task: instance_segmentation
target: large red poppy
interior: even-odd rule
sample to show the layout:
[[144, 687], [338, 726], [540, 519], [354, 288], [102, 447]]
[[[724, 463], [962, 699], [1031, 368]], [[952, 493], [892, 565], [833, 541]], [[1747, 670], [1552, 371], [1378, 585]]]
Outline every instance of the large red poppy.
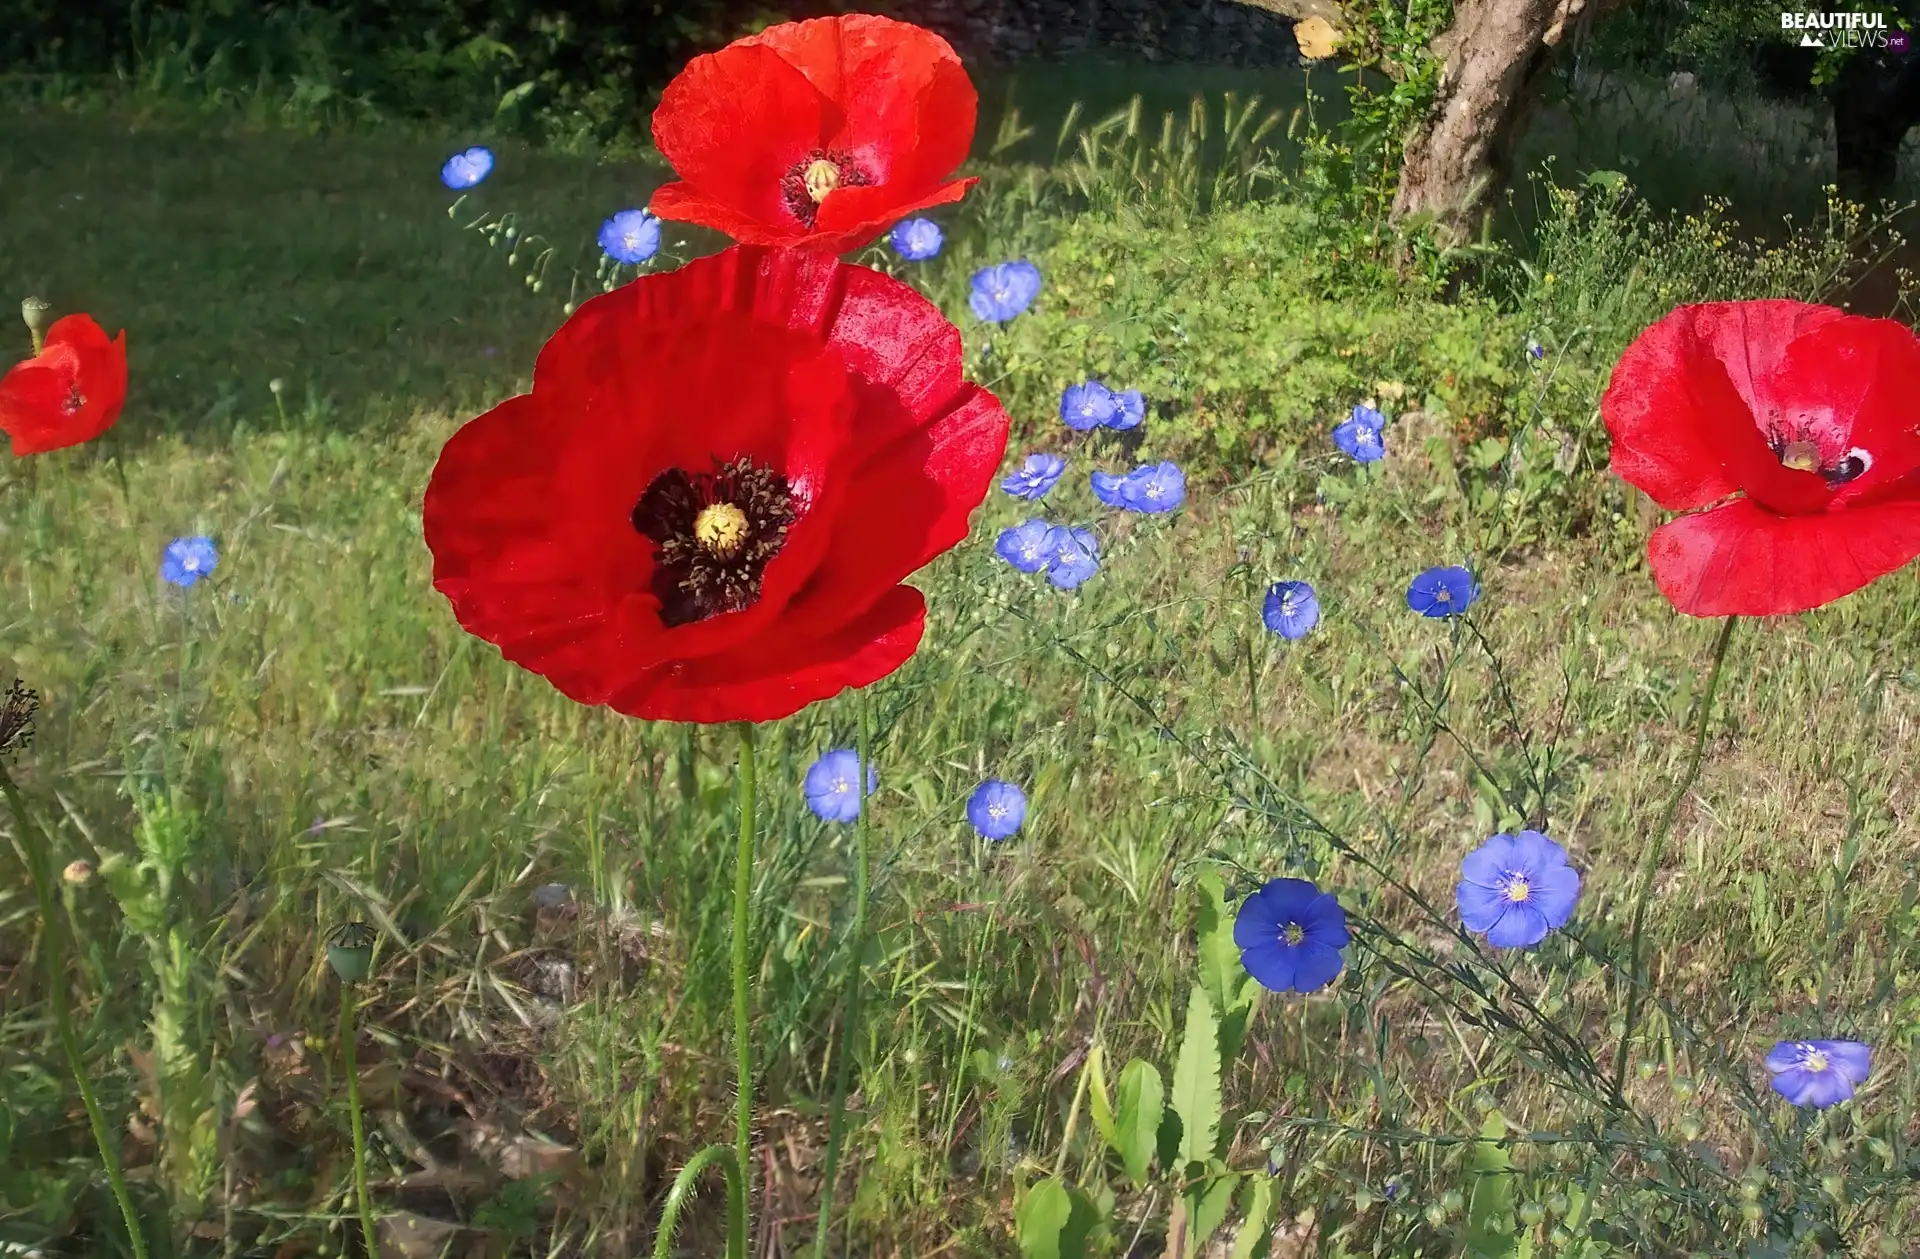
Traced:
[[1682, 306], [1646, 330], [1622, 355], [1602, 400], [1602, 414], [1613, 441], [1612, 468], [1665, 509], [1690, 512], [1657, 528], [1647, 548], [1656, 584], [1680, 611], [1697, 616], [1786, 614], [1812, 609], [1863, 587], [1920, 555], [1920, 338], [1898, 321], [1848, 315], [1834, 308], [1787, 301], [1752, 301]]
[[737, 247], [670, 272], [647, 276], [583, 304], [539, 353], [531, 390], [466, 423], [446, 444], [425, 493], [424, 524], [437, 586], [463, 626], [574, 699], [649, 720], [769, 721], [892, 672], [913, 654], [924, 630], [924, 599], [902, 580], [963, 539], [1004, 453], [1010, 421], [993, 395], [963, 380], [960, 332], [910, 286], [820, 252]]
[[39, 354], [12, 367], [0, 381], [0, 429], [10, 437], [13, 454], [24, 456], [81, 444], [97, 437], [116, 421], [124, 405], [128, 380], [124, 330], [112, 341], [88, 314], [72, 314], [55, 321], [48, 330]]
[[780, 24], [693, 60], [667, 86], [651, 120], [655, 144], [680, 178], [656, 190], [648, 208], [660, 217], [710, 226], [748, 245], [797, 245], [843, 253], [870, 243], [911, 212], [960, 200], [976, 179], [948, 180], [969, 153], [976, 124], [977, 93], [953, 48], [934, 32], [879, 15], [855, 14]]

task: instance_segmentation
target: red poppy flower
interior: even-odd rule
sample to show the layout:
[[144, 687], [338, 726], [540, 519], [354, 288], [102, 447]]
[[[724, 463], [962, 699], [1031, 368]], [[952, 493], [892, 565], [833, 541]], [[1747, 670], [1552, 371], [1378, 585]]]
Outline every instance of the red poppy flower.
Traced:
[[963, 539], [1005, 451], [1010, 421], [994, 396], [963, 380], [960, 332], [910, 286], [821, 252], [738, 248], [640, 279], [583, 304], [539, 353], [531, 390], [463, 426], [445, 446], [425, 493], [424, 524], [436, 584], [464, 627], [577, 701], [657, 720], [769, 721], [892, 672], [913, 654], [924, 630], [924, 601], [903, 579]]
[[681, 179], [656, 190], [648, 208], [658, 216], [712, 227], [747, 245], [803, 245], [841, 254], [868, 244], [912, 212], [960, 200], [976, 179], [947, 180], [969, 153], [976, 124], [977, 93], [953, 48], [937, 34], [911, 24], [868, 13], [779, 24], [691, 61], [666, 88], [651, 121], [655, 143]]
[[14, 455], [24, 456], [81, 444], [97, 437], [114, 423], [124, 406], [128, 380], [124, 330], [110, 342], [102, 328], [87, 314], [72, 314], [55, 321], [47, 331], [40, 354], [13, 366], [0, 381], [0, 429], [9, 435]]
[[1646, 330], [1622, 355], [1601, 403], [1616, 472], [1666, 509], [1691, 512], [1656, 529], [1647, 548], [1657, 586], [1680, 611], [1696, 616], [1773, 615], [1810, 610], [1858, 589], [1920, 556], [1920, 338], [1899, 322], [1848, 315], [1833, 308], [1785, 300], [1684, 305]]

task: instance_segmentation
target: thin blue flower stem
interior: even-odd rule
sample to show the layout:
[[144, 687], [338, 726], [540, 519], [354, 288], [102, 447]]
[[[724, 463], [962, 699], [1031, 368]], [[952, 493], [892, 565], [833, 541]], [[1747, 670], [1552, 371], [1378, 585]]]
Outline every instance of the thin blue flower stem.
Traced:
[[358, 997], [355, 984], [342, 982], [338, 1026], [338, 1039], [348, 1097], [356, 1205], [368, 1259], [378, 1259], [380, 1251], [371, 1207], [367, 1166], [364, 1116], [358, 1089], [357, 1038], [355, 1015]]
[[678, 1174], [667, 1198], [653, 1251], [654, 1259], [671, 1259], [672, 1242], [678, 1218], [699, 1176], [711, 1164], [720, 1162], [726, 1182], [728, 1201], [728, 1233], [726, 1253], [728, 1259], [746, 1259], [746, 1196], [743, 1172], [733, 1149], [723, 1145], [713, 1145], [700, 1150]]
[[1616, 1108], [1623, 1104], [1628, 1053], [1638, 1017], [1642, 987], [1638, 980], [1641, 970], [1645, 913], [1664, 844], [1683, 799], [1697, 777], [1724, 660], [1738, 616], [1727, 616], [1716, 640], [1711, 667], [1702, 697], [1689, 759], [1679, 782], [1669, 796], [1658, 821], [1647, 837], [1631, 928], [1628, 995], [1623, 1032], [1616, 1051], [1613, 1075], [1612, 1100]]
[[736, 862], [732, 932], [732, 966], [734, 1031], [737, 1058], [736, 1153], [740, 1178], [740, 1198], [737, 1206], [738, 1218], [731, 1221], [744, 1233], [751, 1180], [752, 1067], [748, 953], [752, 883], [755, 843], [755, 764], [753, 726], [749, 722], [736, 723], [739, 740], [738, 774], [740, 823]]
[[63, 1052], [82, 1099], [96, 1147], [112, 1193], [127, 1229], [134, 1259], [148, 1259], [146, 1243], [103, 1114], [91, 1086], [67, 1000], [66, 948], [65, 921], [55, 917], [51, 886], [50, 850], [44, 833], [33, 820], [11, 778], [0, 763], [0, 792], [4, 792], [15, 821], [15, 832], [33, 884], [43, 928], [42, 937], [49, 999]]
[[839, 1157], [845, 1129], [845, 1102], [849, 1088], [860, 1011], [870, 869], [868, 777], [871, 763], [871, 718], [866, 690], [858, 696], [859, 738], [855, 789], [860, 801], [854, 829], [856, 854], [853, 917], [849, 933], [850, 960], [845, 989], [842, 1035], [830, 1112], [829, 1135], [823, 1165], [823, 1181], [813, 1251], [815, 1259], [825, 1259], [831, 1227]]

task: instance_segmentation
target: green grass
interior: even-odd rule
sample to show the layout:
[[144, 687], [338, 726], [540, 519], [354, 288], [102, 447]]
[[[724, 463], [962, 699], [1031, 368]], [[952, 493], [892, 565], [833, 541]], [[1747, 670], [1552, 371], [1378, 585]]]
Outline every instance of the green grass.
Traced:
[[[565, 283], [532, 296], [500, 254], [447, 218], [434, 170], [462, 137], [381, 133], [330, 138], [115, 114], [9, 116], [0, 146], [0, 276], [129, 332], [133, 393], [107, 441], [0, 468], [0, 654], [46, 696], [38, 740], [14, 772], [57, 834], [57, 860], [146, 859], [149, 875], [70, 887], [84, 1038], [108, 1115], [134, 1115], [125, 1149], [157, 1253], [348, 1253], [356, 1244], [324, 932], [359, 917], [382, 933], [360, 1020], [376, 1196], [395, 1253], [428, 1255], [487, 1233], [513, 1254], [640, 1253], [674, 1167], [731, 1129], [726, 946], [732, 771], [725, 732], [684, 733], [574, 706], [461, 631], [430, 584], [418, 502], [438, 447], [462, 420], [525, 384], [535, 348], [560, 320]], [[1082, 1052], [1098, 1031], [1109, 1062], [1173, 1060], [1195, 967], [1191, 904], [1200, 872], [1311, 873], [1365, 922], [1457, 962], [1462, 948], [1357, 862], [1273, 814], [1288, 799], [1444, 907], [1465, 851], [1514, 818], [1475, 764], [1507, 777], [1556, 730], [1568, 759], [1544, 806], [1586, 880], [1577, 928], [1513, 970], [1604, 1058], [1624, 993], [1616, 972], [1642, 839], [1679, 768], [1713, 627], [1674, 615], [1633, 561], [1644, 521], [1588, 458], [1547, 491], [1475, 473], [1474, 443], [1539, 422], [1591, 450], [1606, 364], [1649, 310], [1723, 284], [1817, 288], [1822, 259], [1755, 271], [1681, 231], [1641, 251], [1581, 220], [1559, 256], [1587, 260], [1481, 314], [1394, 292], [1359, 331], [1402, 317], [1514, 340], [1483, 351], [1509, 365], [1528, 327], [1557, 328], [1555, 373], [1499, 370], [1478, 414], [1398, 346], [1362, 344], [1360, 365], [1288, 411], [1236, 378], [1275, 425], [1266, 466], [1196, 467], [1187, 507], [1171, 519], [1112, 522], [1100, 576], [1073, 597], [1012, 574], [990, 549], [1019, 506], [994, 493], [967, 544], [921, 576], [933, 610], [925, 649], [870, 694], [877, 739], [875, 938], [849, 1154], [856, 1255], [1011, 1254], [1017, 1195], [1052, 1170], [1116, 1199], [1112, 1252], [1166, 1229], [1166, 1195], [1137, 1192], [1090, 1140], [1084, 1112], [1063, 1151]], [[1705, 762], [1659, 876], [1649, 927], [1657, 1010], [1628, 1094], [1658, 1134], [1691, 1120], [1729, 1172], [1767, 1162], [1778, 1219], [1830, 1219], [1861, 1245], [1920, 1234], [1915, 1195], [1835, 1213], [1805, 1190], [1832, 1168], [1862, 1185], [1920, 1142], [1920, 834], [1912, 822], [1920, 723], [1920, 609], [1909, 570], [1818, 613], [1745, 626], [1735, 639]], [[1464, 1221], [1423, 1222], [1448, 1189], [1473, 1190], [1465, 1145], [1339, 1134], [1327, 1125], [1471, 1139], [1491, 1102], [1522, 1131], [1558, 1131], [1592, 1115], [1506, 1038], [1477, 1029], [1457, 979], [1427, 993], [1373, 959], [1332, 997], [1264, 1003], [1225, 1082], [1233, 1167], [1280, 1163], [1281, 1254], [1458, 1254]], [[797, 782], [816, 754], [852, 743], [860, 698], [842, 696], [765, 732], [755, 921], [765, 1223], [790, 1250], [810, 1236], [842, 986], [850, 836], [808, 815]], [[959, 316], [969, 265], [1029, 247], [1052, 282], [1084, 288], [1008, 330], [1017, 431], [1060, 445], [1049, 402], [1123, 320], [1076, 267], [1108, 249], [1121, 294], [1210, 292], [1219, 256], [1265, 268], [1292, 311], [1257, 334], [1284, 340], [1296, 318], [1335, 325], [1354, 299], [1273, 206], [1203, 224], [1128, 207], [1078, 222], [1002, 169], [920, 282]], [[0, 1160], [0, 1238], [114, 1254], [118, 1235], [27, 964], [39, 937], [24, 874], [10, 857], [0, 880], [0, 1086], [13, 1152]], [[1600, 1184], [1618, 1225], [1721, 1255], [1741, 1229], [1733, 1187], [1687, 1161], [1698, 1197], [1635, 1197], [1645, 1160], [1519, 1145], [1520, 1198]], [[1861, 1106], [1759, 1148], [1713, 1055], [1764, 1088], [1757, 1058], [1780, 1035], [1871, 1040], [1877, 1065]], [[645, 166], [506, 150], [481, 199], [571, 243], [660, 178]], [[1424, 444], [1408, 416], [1380, 470], [1359, 476], [1324, 441], [1339, 391], [1380, 376], [1435, 414]], [[1481, 627], [1515, 693], [1511, 712], [1476, 642], [1405, 610], [1410, 575], [1473, 554], [1488, 564]], [[1317, 584], [1328, 616], [1310, 638], [1287, 646], [1258, 627], [1258, 590], [1295, 575]], [[1002, 847], [974, 839], [961, 804], [983, 775], [1026, 786], [1030, 825]], [[196, 531], [222, 546], [215, 579], [182, 593], [157, 581], [159, 547]], [[1081, 450], [1055, 500], [1074, 519], [1095, 519]], [[1164, 362], [1170, 386], [1209, 368], [1166, 342], [1135, 363]], [[1430, 691], [1446, 668], [1445, 732], [1394, 672]], [[1620, 273], [1645, 260], [1675, 292], [1649, 296]], [[1144, 455], [1168, 451], [1179, 424], [1153, 419]], [[569, 885], [572, 911], [541, 910], [534, 892]]]

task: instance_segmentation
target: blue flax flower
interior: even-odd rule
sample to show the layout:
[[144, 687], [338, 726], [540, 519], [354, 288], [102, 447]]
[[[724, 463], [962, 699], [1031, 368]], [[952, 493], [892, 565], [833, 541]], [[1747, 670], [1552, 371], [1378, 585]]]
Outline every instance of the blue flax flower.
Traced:
[[1345, 966], [1340, 952], [1350, 940], [1344, 913], [1334, 895], [1321, 892], [1312, 882], [1303, 879], [1284, 878], [1272, 880], [1244, 900], [1236, 913], [1234, 943], [1241, 949], [1243, 966], [1259, 983], [1272, 991], [1310, 993], [1328, 985]]
[[1004, 840], [1018, 831], [1024, 822], [1027, 806], [1026, 796], [1018, 786], [1002, 780], [990, 779], [980, 783], [968, 801], [966, 808], [968, 819], [982, 838], [994, 841]]
[[1525, 346], [1528, 357], [1535, 361], [1543, 359], [1546, 352], [1545, 347], [1534, 338], [1530, 336], [1526, 341]]
[[909, 261], [925, 261], [938, 255], [943, 245], [943, 233], [938, 224], [927, 218], [910, 218], [897, 223], [889, 234], [889, 242], [897, 254]]
[[1521, 830], [1516, 835], [1496, 834], [1464, 859], [1455, 898], [1466, 928], [1485, 935], [1490, 945], [1497, 948], [1531, 947], [1568, 921], [1579, 895], [1580, 875], [1568, 865], [1565, 848], [1535, 830]]
[[1108, 426], [1116, 430], [1130, 430], [1138, 427], [1143, 421], [1145, 414], [1145, 402], [1143, 393], [1135, 388], [1113, 394], [1117, 413], [1108, 422]]
[[974, 314], [983, 321], [997, 323], [1009, 321], [1029, 307], [1039, 293], [1042, 281], [1038, 268], [1027, 260], [1018, 260], [998, 264], [976, 271], [971, 278], [969, 304]]
[[1063, 391], [1059, 409], [1060, 415], [1069, 428], [1083, 432], [1109, 424], [1119, 412], [1115, 395], [1102, 383], [1096, 380], [1089, 380], [1083, 383], [1069, 386]]
[[1045, 519], [1030, 519], [1017, 526], [1002, 531], [995, 544], [996, 553], [1021, 572], [1035, 573], [1045, 566], [1052, 554], [1051, 548], [1053, 527]]
[[1146, 465], [1136, 469], [1123, 480], [1119, 488], [1120, 504], [1127, 510], [1143, 513], [1164, 513], [1176, 509], [1184, 501], [1185, 481], [1183, 472], [1172, 462], [1162, 462], [1156, 465]]
[[218, 551], [211, 539], [203, 536], [176, 538], [165, 547], [161, 567], [161, 576], [169, 583], [184, 588], [191, 587], [214, 570], [218, 562]]
[[1012, 497], [1038, 501], [1051, 491], [1062, 477], [1066, 460], [1048, 452], [1027, 455], [1021, 469], [1003, 480], [1001, 488]]
[[661, 221], [641, 209], [627, 209], [605, 220], [598, 234], [598, 243], [606, 255], [618, 263], [632, 265], [644, 262], [654, 256], [661, 242]]
[[1096, 470], [1091, 473], [1090, 483], [1093, 494], [1100, 503], [1113, 509], [1124, 509], [1125, 505], [1121, 492], [1126, 477], [1121, 474], [1114, 474]]
[[1263, 622], [1270, 631], [1288, 640], [1297, 640], [1305, 636], [1319, 621], [1320, 609], [1315, 590], [1310, 584], [1300, 581], [1283, 581], [1272, 584], [1267, 591], [1262, 610]]
[[1479, 595], [1480, 588], [1466, 568], [1458, 566], [1432, 567], [1416, 576], [1409, 585], [1406, 597], [1408, 607], [1430, 618], [1442, 618], [1463, 614]]
[[1377, 410], [1356, 404], [1349, 418], [1336, 426], [1333, 431], [1334, 439], [1339, 448], [1360, 463], [1371, 463], [1384, 457], [1384, 442], [1382, 432], [1384, 417]]
[[441, 173], [442, 183], [451, 190], [463, 190], [476, 186], [487, 178], [493, 168], [495, 159], [491, 149], [476, 146], [450, 157], [444, 164]]
[[1070, 590], [1077, 588], [1098, 571], [1098, 540], [1090, 530], [1076, 527], [1056, 526], [1049, 530], [1046, 541], [1048, 578], [1057, 589]]
[[1865, 1082], [1870, 1070], [1870, 1046], [1859, 1042], [1817, 1040], [1813, 1041], [1779, 1042], [1765, 1058], [1765, 1065], [1772, 1076], [1772, 1088], [1793, 1105], [1826, 1108], [1852, 1097], [1855, 1087]]
[[[856, 788], [859, 766], [858, 753], [853, 749], [833, 749], [821, 756], [807, 771], [803, 780], [803, 791], [810, 809], [817, 817], [830, 822], [852, 822], [858, 817], [862, 799]], [[877, 790], [877, 774], [870, 763], [867, 768], [867, 796]]]

